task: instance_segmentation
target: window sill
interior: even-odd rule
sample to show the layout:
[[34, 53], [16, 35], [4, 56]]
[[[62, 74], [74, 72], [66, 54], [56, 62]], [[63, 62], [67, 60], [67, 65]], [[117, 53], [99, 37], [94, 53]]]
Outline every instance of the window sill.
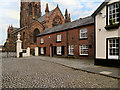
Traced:
[[57, 54], [57, 56], [62, 56], [62, 54]]
[[119, 28], [119, 24], [115, 24], [111, 25], [108, 25], [104, 28], [107, 30], [114, 29], [118, 29]]
[[88, 55], [78, 55], [81, 56], [88, 57]]
[[74, 56], [74, 54], [70, 54], [67, 56]]
[[87, 38], [79, 38], [79, 40], [85, 40], [89, 38]]
[[61, 43], [63, 41], [56, 41], [56, 43]]

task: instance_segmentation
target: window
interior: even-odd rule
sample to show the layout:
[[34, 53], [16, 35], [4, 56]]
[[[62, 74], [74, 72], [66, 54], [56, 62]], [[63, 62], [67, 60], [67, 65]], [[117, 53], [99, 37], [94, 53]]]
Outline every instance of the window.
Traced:
[[30, 2], [29, 9], [29, 15], [32, 15], [32, 6]]
[[80, 45], [79, 49], [80, 51], [80, 55], [88, 55], [88, 45]]
[[74, 55], [74, 45], [69, 45], [69, 55]]
[[58, 16], [56, 16], [53, 20], [53, 25], [52, 23], [53, 28], [55, 26], [57, 26], [62, 24], [62, 21], [60, 17]]
[[40, 31], [37, 29], [35, 29], [33, 35], [33, 39], [35, 44], [37, 42], [37, 38], [36, 35], [40, 34]]
[[41, 48], [41, 54], [44, 54], [44, 48]]
[[109, 39], [108, 44], [108, 58], [111, 59], [118, 59], [119, 53], [119, 39]]
[[60, 45], [58, 48], [57, 46], [57, 55], [62, 55], [62, 49]]
[[34, 15], [37, 16], [37, 5], [35, 5], [34, 11]]
[[81, 29], [80, 32], [80, 39], [83, 38], [87, 38], [87, 29], [85, 28], [86, 29]]
[[119, 23], [120, 18], [119, 13], [120, 15], [119, 8], [119, 3], [114, 3], [116, 4], [109, 5], [108, 8], [108, 20], [109, 24], [108, 22], [109, 25], [116, 23]]
[[61, 34], [57, 35], [57, 42], [60, 42], [61, 40]]
[[41, 38], [41, 44], [45, 43], [44, 42], [44, 38]]

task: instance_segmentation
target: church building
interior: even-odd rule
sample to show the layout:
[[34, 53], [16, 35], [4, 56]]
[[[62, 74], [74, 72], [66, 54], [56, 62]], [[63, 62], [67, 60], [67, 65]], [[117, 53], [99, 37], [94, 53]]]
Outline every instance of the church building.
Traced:
[[36, 40], [36, 35], [40, 34], [43, 31], [48, 28], [54, 28], [52, 27], [56, 26], [66, 23], [71, 22], [70, 14], [68, 12], [66, 8], [65, 13], [65, 15], [63, 15], [58, 5], [53, 10], [49, 11], [49, 6], [47, 3], [46, 6], [45, 13], [42, 17], [41, 10], [41, 4], [40, 0], [39, 2], [22, 2], [21, 0], [20, 15], [20, 28], [16, 28], [11, 25], [12, 26], [9, 26], [7, 34], [8, 34], [7, 40], [8, 41], [4, 44], [10, 47], [10, 51], [16, 51], [16, 45], [17, 35], [19, 31], [21, 33], [22, 47], [23, 49], [27, 49], [25, 48], [30, 47], [31, 51], [31, 53], [34, 53], [34, 49], [36, 46], [37, 38]]

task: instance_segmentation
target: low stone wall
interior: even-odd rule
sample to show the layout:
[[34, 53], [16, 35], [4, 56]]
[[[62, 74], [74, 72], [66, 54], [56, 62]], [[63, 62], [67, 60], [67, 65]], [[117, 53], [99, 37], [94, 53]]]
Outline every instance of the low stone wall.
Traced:
[[11, 58], [15, 57], [15, 59], [17, 55], [16, 52], [7, 52], [9, 53], [5, 52], [1, 52], [0, 53], [2, 53], [1, 56], [2, 54], [2, 58]]

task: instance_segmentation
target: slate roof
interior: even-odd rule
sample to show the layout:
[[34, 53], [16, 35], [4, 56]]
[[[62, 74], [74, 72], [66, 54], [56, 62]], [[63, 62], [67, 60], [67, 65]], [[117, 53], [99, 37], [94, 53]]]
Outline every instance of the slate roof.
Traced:
[[[45, 14], [39, 18], [38, 19], [39, 22], [41, 22], [45, 21], [46, 15]], [[49, 17], [50, 17], [52, 13], [53, 13], [55, 9], [53, 9], [53, 10], [49, 12]]]
[[87, 25], [92, 24], [94, 24], [94, 18], [91, 16], [85, 18], [81, 18], [72, 22], [66, 23], [58, 26], [52, 27], [54, 28], [47, 29], [42, 32], [38, 35], [37, 36], [37, 37], [42, 36], [44, 35], [53, 33], [67, 30], [78, 27]]
[[92, 15], [94, 18], [103, 8], [110, 0], [105, 0], [97, 9]]

